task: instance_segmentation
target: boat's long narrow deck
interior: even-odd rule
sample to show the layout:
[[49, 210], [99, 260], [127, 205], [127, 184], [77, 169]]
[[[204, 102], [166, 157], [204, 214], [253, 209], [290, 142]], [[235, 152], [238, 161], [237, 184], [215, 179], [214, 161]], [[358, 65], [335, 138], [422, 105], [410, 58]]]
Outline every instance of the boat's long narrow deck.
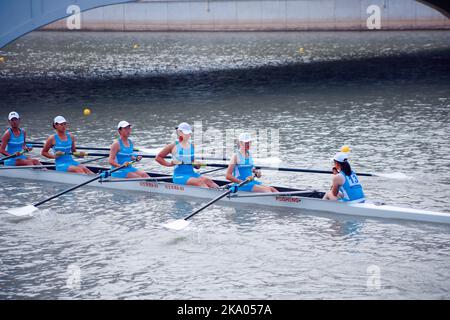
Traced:
[[[296, 192], [296, 191], [300, 192], [302, 197], [323, 198], [325, 193], [313, 190], [305, 190], [293, 188], [283, 187], [277, 186], [273, 186], [280, 192]], [[107, 170], [107, 168], [95, 166], [88, 166], [89, 169], [95, 173], [99, 173], [102, 171]], [[146, 171], [149, 176], [153, 178], [167, 177], [167, 174], [163, 174], [152, 172]], [[231, 182], [223, 180], [213, 179], [214, 182], [221, 187], [228, 185]], [[173, 183], [172, 178], [167, 178], [165, 179], [159, 179], [160, 182]]]

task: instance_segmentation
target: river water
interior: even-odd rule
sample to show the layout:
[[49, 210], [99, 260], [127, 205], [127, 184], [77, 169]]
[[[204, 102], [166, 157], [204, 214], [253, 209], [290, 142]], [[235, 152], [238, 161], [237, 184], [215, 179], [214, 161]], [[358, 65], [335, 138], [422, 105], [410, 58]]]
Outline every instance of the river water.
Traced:
[[[116, 136], [115, 125], [123, 119], [133, 123], [133, 140], [136, 146], [156, 149], [173, 140], [173, 127], [182, 121], [201, 123], [203, 130], [215, 129], [224, 135], [227, 129], [274, 130], [279, 134], [279, 157], [282, 165], [306, 168], [330, 169], [332, 155], [344, 144], [352, 145], [351, 162], [356, 171], [390, 174], [390, 177], [360, 177], [367, 196], [400, 206], [450, 212], [450, 31], [413, 32], [202, 33], [103, 33], [33, 32], [0, 51], [0, 111], [5, 128], [8, 111], [15, 110], [20, 113], [30, 141], [42, 141], [52, 133], [51, 121], [58, 113], [66, 117], [79, 145], [108, 146]], [[258, 298], [267, 299], [369, 299], [450, 298], [450, 226], [353, 217], [257, 207], [214, 206], [197, 215], [190, 230], [178, 233], [162, 229], [161, 224], [169, 219], [182, 217], [204, 204], [203, 200], [82, 188], [47, 204], [34, 219], [15, 221], [3, 212], [6, 208], [28, 204], [60, 191], [67, 186], [50, 183], [0, 178], [0, 299], [66, 299], [70, 298], [207, 299]], [[277, 185], [327, 190], [331, 182], [328, 175], [265, 171], [263, 181]], [[169, 172], [148, 158], [137, 166], [150, 170]], [[214, 137], [205, 133], [203, 148], [211, 147]], [[92, 109], [91, 116], [82, 116], [85, 107]], [[212, 176], [224, 177], [220, 170]]]

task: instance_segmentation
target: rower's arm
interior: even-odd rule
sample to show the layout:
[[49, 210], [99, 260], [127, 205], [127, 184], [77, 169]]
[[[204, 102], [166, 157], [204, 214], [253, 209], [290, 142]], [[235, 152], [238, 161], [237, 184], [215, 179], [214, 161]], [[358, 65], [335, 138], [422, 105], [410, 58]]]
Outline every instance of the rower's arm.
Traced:
[[111, 145], [109, 159], [109, 164], [114, 167], [120, 167], [121, 165], [116, 162], [116, 156], [120, 149], [120, 146], [117, 140]]
[[340, 175], [334, 175], [333, 178], [333, 182], [331, 190], [330, 200], [337, 200], [339, 199], [338, 195], [340, 186], [343, 185], [344, 181], [342, 181], [343, 177]]
[[10, 154], [6, 151], [6, 147], [8, 143], [10, 138], [10, 133], [8, 129], [3, 136], [1, 142], [0, 149], [0, 153], [6, 156], [10, 156]]
[[54, 136], [50, 136], [47, 140], [41, 152], [41, 155], [47, 158], [52, 159], [56, 159], [55, 155], [54, 155], [50, 153], [49, 154], [49, 150], [53, 147], [55, 143], [54, 138]]
[[170, 144], [169, 144], [161, 150], [158, 154], [155, 159], [155, 161], [162, 165], [167, 167], [171, 167], [175, 165], [173, 162], [174, 161], [169, 162], [164, 159], [167, 157], [171, 152], [172, 154], [172, 150], [176, 144], [172, 143]]
[[23, 130], [24, 138], [24, 142], [22, 147], [24, 150], [28, 149], [26, 143], [26, 136], [27, 138], [26, 132], [27, 131]]
[[233, 172], [235, 168], [237, 161], [236, 155], [233, 155], [228, 166], [226, 173], [226, 179], [232, 182], [237, 183], [241, 183], [242, 181], [233, 176]]
[[72, 145], [71, 149], [72, 153], [75, 153], [76, 151], [76, 143], [74, 135], [70, 133], [70, 136], [72, 141]]

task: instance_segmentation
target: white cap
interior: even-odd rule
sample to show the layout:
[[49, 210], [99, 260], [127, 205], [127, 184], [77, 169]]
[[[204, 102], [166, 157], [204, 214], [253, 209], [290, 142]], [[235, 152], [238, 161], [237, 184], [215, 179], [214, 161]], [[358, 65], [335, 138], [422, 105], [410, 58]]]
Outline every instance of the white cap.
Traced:
[[67, 122], [65, 118], [62, 116], [58, 116], [54, 118], [54, 124], [66, 123]]
[[240, 142], [245, 142], [243, 143], [249, 142], [253, 140], [250, 134], [251, 133], [241, 133], [238, 138]]
[[9, 113], [8, 120], [10, 120], [14, 118], [20, 119], [20, 117], [18, 113], [14, 111], [13, 111]]
[[333, 159], [334, 161], [341, 162], [341, 163], [347, 161], [348, 157], [348, 153], [343, 152], [340, 152], [336, 153]]
[[117, 128], [120, 129], [120, 128], [124, 128], [130, 126], [132, 126], [126, 121], [120, 121], [118, 124]]
[[188, 123], [182, 122], [184, 123], [180, 123], [176, 128], [177, 129], [184, 133], [185, 134], [190, 134], [192, 133], [192, 129], [190, 125]]

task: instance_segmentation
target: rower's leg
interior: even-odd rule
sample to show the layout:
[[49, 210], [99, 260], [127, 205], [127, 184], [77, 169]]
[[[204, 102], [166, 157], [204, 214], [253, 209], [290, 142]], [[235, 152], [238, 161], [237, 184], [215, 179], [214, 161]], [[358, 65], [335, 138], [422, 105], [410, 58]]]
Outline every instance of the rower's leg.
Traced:
[[271, 192], [279, 192], [276, 188], [272, 187], [268, 187], [271, 189]]
[[213, 188], [219, 188], [219, 186], [211, 179], [207, 177], [202, 177], [198, 178], [203, 180], [203, 182], [208, 186], [206, 187]]
[[150, 176], [144, 171], [136, 171], [135, 173], [139, 176], [137, 177], [145, 178], [149, 178]]
[[338, 198], [332, 194], [332, 193], [331, 189], [330, 191], [326, 192], [323, 198], [321, 199], [326, 200], [338, 200]]
[[18, 166], [30, 166], [35, 164], [33, 162], [32, 159], [16, 159], [15, 165]]
[[34, 159], [28, 158], [26, 159], [16, 159], [16, 166], [28, 166], [37, 165], [41, 165], [41, 163], [38, 159]]
[[204, 183], [203, 179], [199, 178], [196, 178], [192, 177], [193, 178], [189, 178], [186, 183], [188, 185], [203, 187], [207, 188], [208, 186]]
[[90, 175], [92, 175], [95, 173], [90, 170], [90, 169], [83, 165], [78, 165], [77, 167], [81, 168], [82, 172], [82, 173]]
[[67, 170], [67, 172], [75, 173], [79, 174], [83, 174], [85, 173], [82, 167], [78, 166], [69, 166]]
[[31, 160], [33, 165], [42, 165], [42, 163], [37, 159], [28, 159]]
[[[31, 162], [31, 165], [35, 166], [39, 166], [43, 164], [37, 159], [35, 159], [29, 158], [31, 159], [27, 159]], [[48, 171], [48, 169], [44, 167], [45, 168], [40, 168], [40, 170], [47, 171]]]
[[257, 185], [255, 184], [252, 189], [252, 193], [253, 192], [268, 193], [273, 192], [271, 188], [272, 187], [261, 185]]
[[129, 172], [126, 177], [127, 178], [138, 178], [142, 177], [137, 173], [139, 172]]

